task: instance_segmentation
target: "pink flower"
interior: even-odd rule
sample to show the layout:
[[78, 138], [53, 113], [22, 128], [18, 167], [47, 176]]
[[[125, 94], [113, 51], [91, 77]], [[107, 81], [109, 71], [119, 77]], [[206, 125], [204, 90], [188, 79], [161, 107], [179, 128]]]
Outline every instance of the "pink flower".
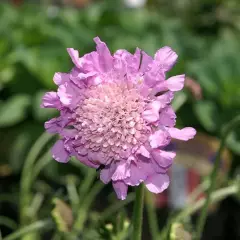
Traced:
[[105, 43], [97, 37], [93, 40], [97, 43], [97, 50], [80, 57], [77, 50], [69, 48], [68, 52], [75, 66], [70, 73], [56, 73], [53, 80], [58, 86], [57, 92], [46, 92], [41, 106], [47, 108], [51, 107], [60, 110], [60, 116], [45, 123], [46, 130], [51, 133], [57, 133], [61, 136], [52, 149], [53, 158], [60, 162], [68, 162], [70, 156], [74, 156], [85, 165], [98, 169], [101, 165], [100, 179], [106, 184], [112, 181], [113, 187], [119, 199], [126, 199], [128, 186], [136, 186], [143, 182], [150, 192], [159, 193], [165, 190], [169, 184], [168, 170], [171, 165], [176, 154], [164, 150], [173, 138], [185, 141], [193, 138], [196, 133], [194, 129], [189, 127], [181, 129], [174, 128], [176, 116], [170, 104], [174, 96], [174, 92], [182, 89], [184, 84], [184, 74], [166, 79], [165, 73], [170, 70], [177, 60], [177, 54], [169, 47], [160, 48], [153, 59], [137, 47], [134, 55], [125, 50], [118, 50], [112, 56]]

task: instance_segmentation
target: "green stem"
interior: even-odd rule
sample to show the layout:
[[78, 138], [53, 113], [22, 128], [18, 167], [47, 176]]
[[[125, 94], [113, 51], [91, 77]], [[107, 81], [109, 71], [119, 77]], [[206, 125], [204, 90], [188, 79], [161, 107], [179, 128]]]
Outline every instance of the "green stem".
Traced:
[[[195, 204], [191, 205], [183, 211], [180, 213], [174, 218], [175, 222], [180, 221], [193, 214], [203, 207], [206, 204], [207, 200], [208, 199], [205, 198], [198, 200]], [[228, 187], [222, 188], [216, 191], [212, 194], [212, 203], [214, 203], [218, 202], [222, 200], [228, 196], [233, 195], [238, 193], [239, 189], [240, 188], [236, 185], [233, 185]]]
[[96, 171], [93, 169], [89, 168], [87, 174], [84, 179], [79, 189], [79, 199], [80, 197], [79, 202], [81, 204], [83, 202], [85, 197], [86, 197], [89, 190], [94, 181], [94, 180], [96, 177]]
[[51, 229], [49, 228], [53, 227], [53, 222], [51, 220], [47, 219], [48, 220], [44, 220], [38, 221], [20, 229], [2, 239], [5, 240], [11, 240], [18, 239], [24, 235], [30, 233], [30, 232], [34, 232], [41, 229]]
[[146, 193], [146, 206], [148, 217], [150, 232], [153, 240], [157, 240], [158, 238], [159, 231], [158, 224], [157, 216], [155, 207], [154, 202], [153, 196], [148, 190]]
[[142, 232], [142, 223], [143, 217], [144, 199], [144, 186], [145, 185], [141, 184], [137, 187], [136, 192], [136, 194], [134, 206], [133, 219], [133, 231], [132, 240], [141, 240]]
[[119, 201], [106, 209], [101, 215], [101, 219], [102, 221], [106, 219], [111, 216], [119, 210], [131, 202], [135, 199], [135, 197], [134, 193], [130, 193], [130, 195], [129, 193], [127, 199], [123, 201]]
[[35, 181], [35, 180], [38, 176], [42, 169], [46, 167], [52, 160], [52, 156], [50, 150], [48, 151], [38, 160], [37, 161], [35, 166], [33, 170], [32, 178], [31, 178], [32, 180], [30, 181]]
[[240, 115], [239, 115], [236, 117], [226, 125], [223, 129], [221, 142], [216, 156], [213, 169], [210, 176], [210, 186], [207, 192], [206, 197], [206, 201], [203, 207], [203, 209], [197, 223], [197, 238], [195, 238], [201, 240], [201, 237], [204, 227], [206, 221], [208, 208], [211, 201], [211, 195], [214, 190], [217, 176], [218, 170], [220, 165], [221, 155], [225, 145], [226, 140], [228, 135], [236, 126], [240, 124]]
[[[206, 202], [206, 198], [203, 198], [199, 200], [185, 209], [175, 216], [171, 217], [171, 219], [172, 220], [168, 221], [167, 225], [161, 233], [159, 239], [167, 239], [167, 235], [171, 226], [174, 222], [178, 222], [183, 220], [195, 213], [203, 207]], [[239, 192], [239, 188], [238, 185], [233, 185], [223, 188], [222, 188], [212, 193], [212, 203], [216, 203], [222, 200], [227, 197], [238, 193]]]
[[210, 185], [209, 183], [209, 179], [207, 180], [205, 180], [194, 189], [189, 196], [187, 200], [188, 203], [191, 204], [196, 201], [198, 197], [208, 189]]
[[17, 229], [18, 226], [16, 222], [9, 218], [4, 216], [0, 216], [0, 225], [3, 225], [9, 228], [15, 230], [13, 229]]
[[40, 153], [43, 147], [52, 137], [52, 136], [46, 133], [43, 133], [38, 139], [30, 150], [30, 151], [24, 163], [20, 183], [20, 222], [23, 226], [26, 222], [26, 209], [29, 205], [30, 200], [31, 198], [30, 193], [30, 189], [32, 181], [32, 171], [34, 163], [36, 159]]
[[73, 176], [67, 176], [67, 189], [69, 198], [73, 212], [74, 213], [78, 210], [79, 206], [79, 197], [76, 186], [76, 182]]
[[89, 213], [89, 209], [96, 196], [102, 189], [105, 185], [101, 183], [96, 183], [89, 192], [89, 193], [84, 200], [79, 208], [78, 215], [77, 213], [77, 218], [74, 224], [73, 229], [75, 235], [75, 233], [79, 233], [83, 230], [84, 224]]

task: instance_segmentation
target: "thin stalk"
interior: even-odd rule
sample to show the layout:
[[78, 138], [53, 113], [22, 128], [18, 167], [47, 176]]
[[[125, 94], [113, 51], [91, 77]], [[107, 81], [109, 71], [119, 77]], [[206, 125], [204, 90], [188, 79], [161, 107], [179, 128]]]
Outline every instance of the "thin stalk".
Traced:
[[32, 181], [32, 170], [36, 159], [40, 153], [43, 147], [52, 137], [52, 136], [46, 133], [43, 133], [38, 139], [30, 150], [30, 151], [24, 163], [20, 183], [20, 222], [23, 226], [26, 222], [25, 223], [26, 215], [26, 209], [29, 204], [31, 198], [30, 193], [30, 189]]
[[48, 151], [38, 160], [37, 161], [35, 166], [33, 170], [32, 179], [33, 182], [37, 177], [43, 168], [45, 168], [52, 160], [52, 156], [50, 150]]
[[187, 199], [187, 201], [190, 205], [191, 204], [196, 201], [198, 197], [208, 189], [210, 185], [209, 180], [205, 180], [194, 189]]
[[153, 240], [157, 240], [158, 238], [159, 230], [157, 216], [154, 202], [153, 195], [148, 191], [146, 191], [146, 206], [148, 217], [150, 232]]
[[80, 186], [79, 191], [79, 199], [80, 197], [79, 201], [80, 205], [84, 200], [84, 199], [87, 195], [88, 192], [91, 187], [92, 183], [93, 185], [94, 180], [96, 177], [96, 171], [93, 169], [89, 168], [85, 177], [83, 181]]
[[11, 240], [18, 239], [26, 234], [37, 231], [37, 230], [44, 229], [49, 229], [53, 227], [54, 226], [52, 220], [48, 219], [46, 220], [44, 220], [38, 221], [20, 229], [2, 239], [5, 240]]
[[44, 195], [41, 193], [36, 193], [34, 197], [33, 198], [32, 202], [29, 208], [28, 209], [28, 216], [33, 219], [34, 218], [36, 217], [38, 212], [41, 207], [44, 200]]
[[99, 182], [94, 185], [90, 191], [89, 189], [89, 193], [84, 200], [81, 205], [78, 212], [76, 220], [73, 226], [73, 228], [74, 234], [79, 233], [83, 230], [84, 224], [88, 215], [88, 212], [90, 207], [96, 196], [102, 189], [105, 185]]
[[17, 229], [18, 226], [16, 222], [13, 220], [9, 218], [4, 216], [0, 216], [0, 225], [3, 225], [13, 230]]
[[144, 186], [145, 185], [141, 184], [137, 187], [136, 192], [136, 194], [134, 206], [133, 219], [133, 225], [132, 240], [141, 240], [142, 234], [142, 223], [143, 217], [144, 199]]
[[130, 195], [129, 193], [127, 199], [123, 201], [119, 201], [116, 203], [115, 203], [106, 209], [101, 215], [101, 219], [102, 221], [106, 219], [111, 216], [119, 210], [131, 202], [135, 199], [135, 195], [134, 193], [130, 193]]
[[210, 186], [207, 191], [206, 197], [206, 201], [204, 205], [203, 209], [197, 223], [197, 232], [196, 239], [201, 239], [202, 234], [205, 224], [206, 221], [209, 204], [211, 203], [211, 195], [214, 190], [217, 177], [217, 175], [220, 165], [221, 159], [221, 155], [223, 151], [228, 134], [238, 125], [240, 124], [240, 115], [239, 115], [236, 117], [225, 126], [222, 133], [222, 137], [221, 141], [215, 160], [214, 164], [213, 169], [210, 176]]
[[79, 204], [79, 197], [76, 186], [75, 181], [75, 180], [72, 176], [68, 176], [67, 179], [67, 189], [69, 198], [73, 212], [74, 213], [78, 210]]
[[[185, 209], [183, 210], [178, 214], [172, 217], [170, 221], [168, 221], [167, 225], [161, 233], [159, 239], [166, 239], [167, 237], [167, 233], [168, 233], [171, 226], [174, 222], [178, 222], [183, 220], [195, 213], [203, 207], [206, 202], [206, 198], [202, 198]], [[239, 188], [238, 185], [233, 185], [223, 188], [222, 188], [212, 193], [212, 203], [216, 203], [222, 200], [227, 197], [238, 193], [239, 192]]]
[[[218, 202], [231, 195], [237, 194], [239, 190], [239, 188], [237, 185], [233, 185], [228, 187], [222, 188], [212, 193], [212, 199], [211, 197], [212, 203], [214, 203]], [[180, 221], [193, 214], [203, 207], [206, 203], [207, 202], [207, 198], [203, 198], [203, 199], [198, 200], [195, 204], [191, 205], [183, 211], [180, 213], [174, 218], [175, 222]]]

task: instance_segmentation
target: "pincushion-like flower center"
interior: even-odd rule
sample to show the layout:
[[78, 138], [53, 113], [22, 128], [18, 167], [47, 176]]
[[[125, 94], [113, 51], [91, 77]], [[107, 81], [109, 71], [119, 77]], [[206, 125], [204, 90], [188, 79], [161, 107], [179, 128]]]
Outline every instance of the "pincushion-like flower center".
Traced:
[[142, 113], [146, 104], [144, 99], [138, 92], [137, 88], [127, 86], [127, 84], [107, 83], [101, 85], [95, 86], [89, 89], [86, 93], [86, 98], [78, 108], [76, 114], [77, 129], [79, 130], [79, 137], [83, 148], [89, 152], [99, 152], [104, 153], [104, 157], [106, 161], [118, 160], [120, 159], [129, 157], [133, 150], [146, 141], [147, 134], [149, 130], [141, 116]]

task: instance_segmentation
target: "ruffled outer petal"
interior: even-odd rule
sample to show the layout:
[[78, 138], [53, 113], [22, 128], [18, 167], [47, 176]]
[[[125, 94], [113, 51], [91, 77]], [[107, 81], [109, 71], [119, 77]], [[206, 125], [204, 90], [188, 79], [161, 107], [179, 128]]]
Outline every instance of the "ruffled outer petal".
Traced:
[[157, 162], [159, 166], [163, 168], [167, 168], [172, 165], [174, 157], [176, 156], [176, 153], [172, 152], [169, 152], [157, 149], [154, 149], [151, 153], [153, 159]]
[[105, 168], [101, 170], [100, 174], [100, 178], [102, 182], [106, 184], [110, 182], [113, 174], [115, 171], [117, 166], [116, 163], [112, 163], [106, 166], [105, 167]]
[[152, 192], [157, 194], [162, 192], [166, 189], [168, 188], [169, 184], [169, 176], [166, 174], [155, 174], [155, 175], [148, 177], [146, 181], [144, 182], [148, 190]]
[[101, 41], [99, 37], [97, 37], [93, 39], [97, 45], [97, 52], [99, 56], [99, 64], [101, 68], [102, 72], [107, 72], [111, 70], [113, 66], [113, 57], [112, 57], [110, 52], [107, 46], [104, 42]]
[[71, 108], [69, 109], [74, 109], [77, 105], [77, 104], [80, 100], [82, 97], [82, 93], [80, 90], [80, 89], [70, 82], [66, 82], [65, 84], [59, 86], [58, 91], [57, 93], [60, 99], [61, 103], [65, 106]]
[[56, 92], [48, 92], [43, 96], [42, 101], [41, 107], [44, 108], [53, 108], [60, 109], [61, 107], [61, 103], [59, 98]]
[[117, 195], [117, 196], [120, 200], [124, 200], [126, 199], [128, 187], [127, 184], [126, 184], [122, 181], [113, 181], [113, 187]]
[[112, 176], [112, 180], [114, 181], [121, 180], [125, 179], [130, 176], [130, 164], [127, 162], [121, 161], [117, 164], [116, 169]]
[[69, 153], [65, 150], [64, 145], [64, 141], [62, 140], [58, 140], [52, 148], [51, 150], [52, 154], [52, 157], [57, 161], [63, 163], [67, 163], [69, 160]]
[[82, 67], [81, 60], [79, 57], [79, 52], [76, 50], [72, 48], [67, 48], [67, 50], [71, 58], [73, 63], [74, 63], [76, 67], [80, 68]]
[[61, 123], [61, 119], [59, 118], [54, 118], [50, 120], [46, 122], [45, 122], [44, 126], [47, 132], [50, 133], [59, 133], [62, 129]]
[[69, 73], [62, 73], [58, 72], [54, 74], [53, 80], [55, 84], [59, 86], [60, 85], [64, 84], [65, 82], [69, 81]]
[[176, 63], [178, 56], [170, 47], [166, 46], [157, 51], [155, 55], [154, 59], [159, 65], [164, 72], [167, 71], [169, 71], [173, 66]]
[[175, 126], [176, 122], [176, 115], [172, 107], [170, 106], [168, 106], [162, 110], [159, 115], [159, 123], [164, 126], [172, 127]]
[[150, 103], [149, 103], [146, 108], [146, 109], [142, 114], [142, 118], [143, 116], [144, 120], [148, 121], [149, 123], [157, 121], [159, 118], [159, 111], [161, 107], [161, 103], [158, 101], [154, 101]]
[[196, 134], [196, 130], [195, 129], [190, 127], [188, 127], [181, 129], [173, 128], [169, 128], [168, 131], [170, 133], [171, 137], [177, 139], [185, 141], [189, 141], [188, 140], [193, 138]]
[[151, 135], [150, 134], [149, 141], [149, 142], [152, 148], [156, 148], [165, 146], [169, 144], [171, 140], [170, 134], [169, 134], [167, 130], [163, 129], [160, 129], [156, 131]]
[[183, 75], [179, 75], [172, 77], [170, 77], [166, 82], [167, 84], [167, 88], [171, 91], [176, 92], [174, 91], [179, 91], [183, 88], [185, 79], [185, 74], [181, 74]]

